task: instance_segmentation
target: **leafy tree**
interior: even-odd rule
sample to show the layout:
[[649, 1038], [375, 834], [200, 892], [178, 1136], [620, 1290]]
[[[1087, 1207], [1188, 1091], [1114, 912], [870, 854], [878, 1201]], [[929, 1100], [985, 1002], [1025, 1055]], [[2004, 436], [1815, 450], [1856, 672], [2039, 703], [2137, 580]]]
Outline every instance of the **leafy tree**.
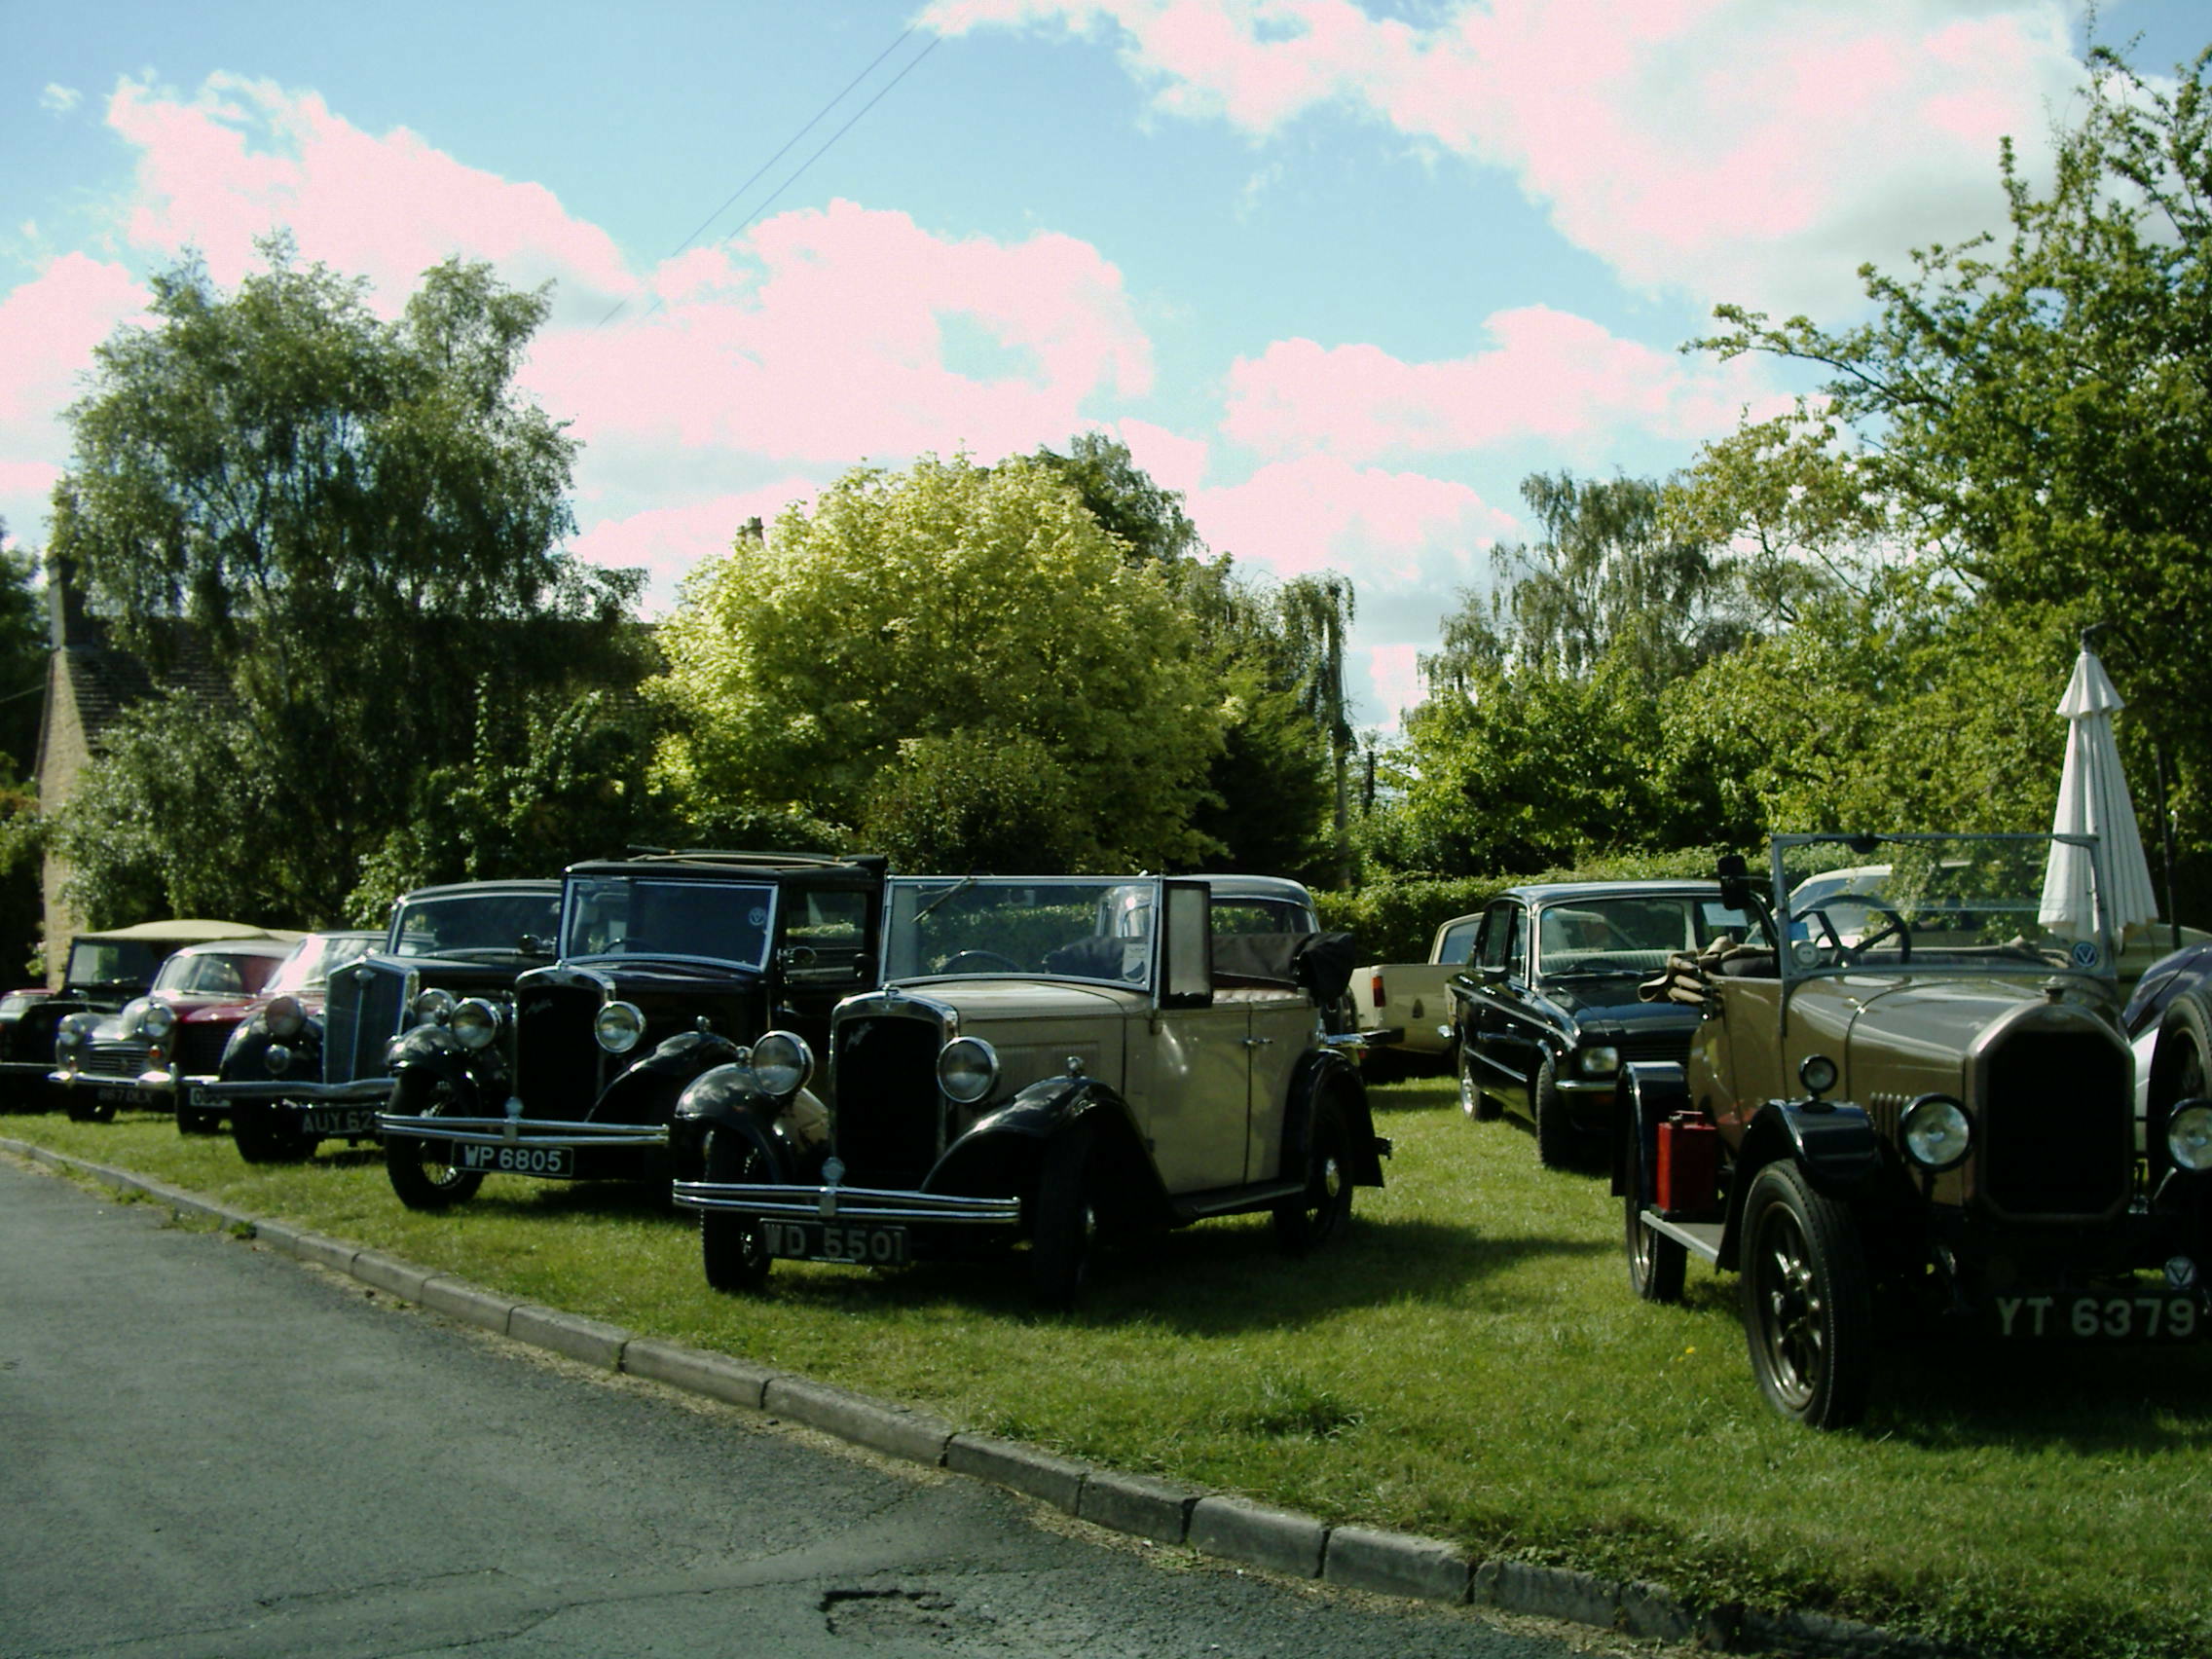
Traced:
[[[640, 580], [582, 565], [557, 549], [571, 526], [566, 496], [573, 445], [552, 419], [515, 392], [513, 375], [547, 308], [546, 294], [506, 290], [484, 265], [452, 260], [431, 270], [392, 323], [369, 312], [363, 283], [296, 260], [286, 240], [264, 241], [266, 266], [226, 296], [193, 258], [154, 277], [153, 328], [123, 327], [96, 350], [92, 388], [70, 411], [76, 453], [56, 491], [53, 551], [122, 644], [160, 663], [188, 622], [225, 664], [235, 701], [229, 709], [156, 707], [108, 744], [84, 793], [60, 816], [57, 846], [78, 871], [77, 895], [94, 916], [180, 906], [313, 922], [342, 914], [364, 864], [414, 812], [419, 778], [474, 759], [479, 686], [506, 700], [621, 681], [639, 672], [634, 631], [616, 626]], [[223, 870], [203, 868], [210, 818], [224, 822]], [[171, 800], [175, 776], [196, 774], [192, 804]], [[127, 870], [119, 847], [139, 849]]]
[[[1059, 855], [1076, 868], [1192, 863], [1208, 849], [1190, 822], [1220, 736], [1218, 697], [1200, 671], [1197, 633], [1161, 568], [1131, 564], [1052, 467], [1019, 459], [990, 469], [927, 456], [903, 474], [860, 467], [825, 491], [810, 514], [787, 511], [764, 547], [747, 539], [694, 575], [661, 637], [671, 667], [656, 687], [679, 724], [660, 752], [659, 774], [689, 815], [742, 809], [798, 813], [837, 823], [948, 821], [878, 776], [932, 754], [975, 765], [990, 740], [1014, 755], [1048, 755], [1067, 788], [1069, 820]], [[968, 821], [978, 845], [1000, 846], [1017, 828]]]
[[2203, 818], [2204, 780], [2212, 775], [2212, 727], [2199, 717], [2196, 685], [2212, 646], [2212, 49], [2180, 70], [2170, 92], [2144, 80], [2116, 53], [2098, 48], [2078, 120], [2055, 134], [2055, 166], [2048, 188], [2038, 188], [2006, 146], [1999, 162], [2009, 204], [2009, 233], [1920, 251], [1902, 277], [1863, 270], [1873, 318], [1840, 331], [1723, 306], [1724, 332], [1700, 344], [1723, 354], [1766, 350], [1828, 369], [1825, 410], [1873, 499], [2019, 630], [2061, 637], [2094, 620], [2121, 625], [2111, 666], [2131, 705], [2127, 725], [2158, 736], [2182, 774], [2176, 806], [2197, 858], [2199, 895], [2212, 840]]
[[1182, 495], [1160, 485], [1135, 464], [1127, 446], [1100, 431], [1076, 434], [1064, 456], [1042, 446], [1032, 459], [1071, 484], [1100, 527], [1124, 542], [1131, 560], [1169, 565], [1199, 556], [1203, 547], [1195, 526], [1184, 511]]

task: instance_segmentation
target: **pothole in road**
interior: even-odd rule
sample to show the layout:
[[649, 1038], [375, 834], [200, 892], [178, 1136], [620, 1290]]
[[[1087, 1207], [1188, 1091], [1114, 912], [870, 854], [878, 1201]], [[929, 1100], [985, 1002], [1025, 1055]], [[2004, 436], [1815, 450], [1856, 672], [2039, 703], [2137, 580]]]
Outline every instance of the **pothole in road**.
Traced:
[[838, 1638], [865, 1641], [933, 1641], [951, 1644], [997, 1632], [999, 1621], [987, 1613], [961, 1607], [950, 1598], [935, 1591], [903, 1589], [851, 1589], [830, 1591], [823, 1596], [822, 1608], [830, 1634]]

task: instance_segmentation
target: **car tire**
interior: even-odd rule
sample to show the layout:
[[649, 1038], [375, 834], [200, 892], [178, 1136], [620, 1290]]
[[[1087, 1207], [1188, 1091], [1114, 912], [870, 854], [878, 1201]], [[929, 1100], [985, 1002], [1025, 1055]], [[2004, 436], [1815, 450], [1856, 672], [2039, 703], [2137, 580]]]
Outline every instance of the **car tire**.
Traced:
[[[704, 1274], [710, 1287], [723, 1293], [756, 1292], [764, 1285], [774, 1263], [760, 1219], [711, 1210], [699, 1211], [699, 1232]], [[705, 1177], [709, 1182], [756, 1184], [780, 1179], [767, 1150], [756, 1139], [730, 1127], [716, 1127], [709, 1132], [704, 1156]]]
[[[411, 1209], [430, 1212], [443, 1211], [473, 1197], [483, 1183], [483, 1171], [464, 1170], [435, 1160], [429, 1153], [431, 1143], [412, 1135], [386, 1134], [385, 1162], [394, 1194]], [[451, 1115], [457, 1103], [452, 1085], [419, 1071], [403, 1072], [394, 1083], [388, 1110], [393, 1115], [402, 1117]]]
[[117, 1107], [113, 1104], [79, 1098], [72, 1092], [66, 1107], [67, 1117], [73, 1122], [112, 1123], [116, 1117]]
[[223, 1113], [184, 1107], [180, 1105], [174, 1110], [179, 1134], [211, 1136], [220, 1133]]
[[1031, 1275], [1033, 1299], [1041, 1307], [1061, 1311], [1074, 1308], [1089, 1282], [1098, 1235], [1093, 1124], [1081, 1119], [1047, 1144], [1039, 1174], [1035, 1220], [1032, 1231]]
[[232, 1112], [232, 1134], [241, 1159], [249, 1163], [268, 1164], [304, 1161], [311, 1156], [316, 1143], [315, 1138], [302, 1134], [276, 1120], [274, 1115], [243, 1106]]
[[1276, 1204], [1272, 1215], [1278, 1245], [1293, 1254], [1304, 1254], [1331, 1240], [1348, 1226], [1353, 1188], [1348, 1157], [1349, 1139], [1343, 1110], [1332, 1092], [1316, 1100], [1309, 1136], [1306, 1188], [1299, 1197]]
[[1455, 1044], [1456, 1068], [1460, 1107], [1464, 1115], [1474, 1121], [1493, 1121], [1501, 1116], [1501, 1108], [1482, 1088], [1475, 1068], [1475, 1060], [1463, 1039]]
[[1557, 1087], [1555, 1062], [1548, 1055], [1539, 1065], [1533, 1084], [1532, 1101], [1537, 1156], [1543, 1167], [1555, 1169], [1576, 1169], [1584, 1162], [1582, 1137], [1568, 1117], [1566, 1100]]
[[2150, 1103], [2155, 1110], [2167, 1110], [2180, 1100], [2212, 1093], [2212, 995], [2201, 983], [2176, 993], [2163, 1014], [2151, 1069]]
[[1814, 1428], [1834, 1429], [1856, 1423], [1864, 1413], [1873, 1371], [1874, 1325], [1870, 1278], [1856, 1222], [1847, 1206], [1815, 1192], [1795, 1162], [1780, 1160], [1761, 1168], [1749, 1189], [1743, 1214], [1741, 1268], [1742, 1310], [1752, 1370], [1768, 1401], [1782, 1416]]
[[1681, 1300], [1686, 1276], [1687, 1248], [1680, 1242], [1652, 1230], [1643, 1220], [1641, 1150], [1632, 1122], [1625, 1131], [1632, 1137], [1626, 1162], [1627, 1190], [1623, 1199], [1626, 1264], [1630, 1288], [1641, 1301], [1672, 1305]]

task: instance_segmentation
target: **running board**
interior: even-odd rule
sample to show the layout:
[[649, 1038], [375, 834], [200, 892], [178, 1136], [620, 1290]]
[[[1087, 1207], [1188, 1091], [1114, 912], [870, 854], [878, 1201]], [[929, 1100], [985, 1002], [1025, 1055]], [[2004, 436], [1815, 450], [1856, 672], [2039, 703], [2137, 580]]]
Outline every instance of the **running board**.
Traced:
[[1706, 1262], [1718, 1264], [1724, 1225], [1720, 1223], [1677, 1222], [1663, 1218], [1656, 1209], [1646, 1208], [1641, 1218], [1651, 1231], [1677, 1242]]
[[1257, 1209], [1299, 1196], [1308, 1190], [1309, 1182], [1298, 1180], [1249, 1186], [1194, 1195], [1172, 1201], [1171, 1211], [1179, 1221], [1188, 1221]]

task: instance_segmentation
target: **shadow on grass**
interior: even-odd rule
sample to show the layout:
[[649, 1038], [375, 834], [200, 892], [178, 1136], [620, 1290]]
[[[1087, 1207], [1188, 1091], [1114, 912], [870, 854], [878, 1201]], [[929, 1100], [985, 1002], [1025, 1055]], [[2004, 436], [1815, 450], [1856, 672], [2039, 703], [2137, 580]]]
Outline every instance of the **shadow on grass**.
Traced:
[[2212, 1447], [2212, 1350], [2202, 1344], [2167, 1346], [2075, 1344], [2001, 1346], [1991, 1340], [1923, 1338], [1890, 1340], [1880, 1354], [1867, 1432], [1927, 1449], [2048, 1446], [2085, 1454]]

